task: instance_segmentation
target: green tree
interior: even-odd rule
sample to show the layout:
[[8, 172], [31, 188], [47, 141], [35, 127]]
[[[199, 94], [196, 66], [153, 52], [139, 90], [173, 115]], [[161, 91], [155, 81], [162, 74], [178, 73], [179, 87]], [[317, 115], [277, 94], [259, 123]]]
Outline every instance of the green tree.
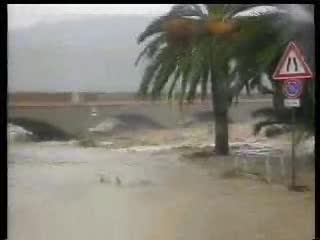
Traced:
[[[282, 48], [288, 41], [290, 31], [278, 31], [284, 26], [290, 29], [287, 24], [289, 19], [285, 13], [275, 8], [263, 14], [253, 14], [241, 15], [247, 10], [258, 5], [256, 4], [215, 4], [201, 5], [189, 4], [187, 5], [174, 5], [169, 13], [156, 19], [148, 25], [138, 38], [138, 43], [148, 41], [138, 58], [136, 65], [142, 57], [147, 57], [148, 61], [140, 87], [139, 92], [140, 96], [146, 96], [151, 95], [152, 99], [159, 98], [163, 90], [167, 90], [168, 98], [172, 98], [175, 88], [181, 88], [180, 105], [185, 101], [192, 102], [197, 94], [197, 88], [201, 89], [200, 93], [201, 99], [205, 99], [210, 91], [214, 113], [215, 125], [215, 152], [220, 155], [225, 155], [229, 154], [228, 129], [228, 108], [234, 96], [237, 96], [240, 91], [251, 82], [259, 85], [259, 77], [269, 66]], [[238, 63], [231, 73], [229, 64], [233, 59]]]
[[[282, 81], [272, 81], [271, 76], [283, 52], [280, 51], [280, 53], [269, 67], [267, 72], [272, 83], [272, 89], [269, 89], [268, 93], [271, 93], [273, 98], [273, 108], [266, 108], [260, 109], [253, 113], [253, 116], [258, 117], [263, 117], [264, 119], [258, 122], [254, 127], [254, 132], [255, 134], [259, 133], [261, 129], [266, 128], [266, 133], [275, 136], [279, 134], [285, 133], [291, 130], [291, 115], [290, 110], [284, 108], [283, 104], [284, 96], [282, 92]], [[292, 35], [290, 39], [296, 42], [302, 50], [304, 54], [307, 63], [314, 73], [315, 67], [315, 58], [314, 35], [315, 31], [314, 26], [314, 18], [313, 5], [308, 4], [300, 5], [298, 6], [306, 11], [305, 12], [309, 18], [303, 20], [295, 19], [294, 26], [294, 31], [291, 30]], [[314, 134], [314, 128], [315, 124], [314, 120], [315, 96], [315, 77], [314, 79], [305, 81], [304, 92], [303, 94], [300, 108], [296, 109], [296, 117], [298, 134], [299, 138], [297, 142], [305, 137], [308, 137]], [[274, 125], [280, 126], [281, 131], [274, 131]]]

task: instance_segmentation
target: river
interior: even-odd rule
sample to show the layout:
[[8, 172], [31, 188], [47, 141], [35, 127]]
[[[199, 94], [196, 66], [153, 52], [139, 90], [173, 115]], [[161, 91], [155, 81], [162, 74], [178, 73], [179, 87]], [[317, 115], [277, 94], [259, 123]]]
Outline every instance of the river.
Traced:
[[254, 239], [265, 240], [291, 240], [312, 239], [314, 234], [314, 191], [304, 193], [290, 192], [284, 186], [277, 184], [268, 184], [250, 179], [222, 178], [219, 169], [210, 164], [196, 164], [181, 160], [181, 156], [174, 150], [158, 151], [123, 151], [100, 148], [84, 148], [71, 144], [29, 143], [9, 144], [9, 167], [8, 171], [9, 183], [9, 205], [8, 209], [9, 229], [9, 240], [86, 240], [90, 239], [127, 240], [171, 240], [175, 239], [192, 240], [196, 239], [207, 240], [223, 239], [246, 240]]

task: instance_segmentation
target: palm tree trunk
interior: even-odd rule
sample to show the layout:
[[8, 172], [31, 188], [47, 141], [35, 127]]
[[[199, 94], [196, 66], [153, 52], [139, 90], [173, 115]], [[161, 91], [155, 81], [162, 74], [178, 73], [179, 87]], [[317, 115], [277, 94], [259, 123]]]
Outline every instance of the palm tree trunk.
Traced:
[[283, 111], [284, 107], [284, 96], [282, 90], [282, 82], [275, 82], [274, 85], [273, 101], [273, 107], [278, 111]]
[[247, 96], [251, 96], [251, 92], [250, 87], [248, 82], [246, 82], [245, 85]]
[[229, 155], [229, 148], [228, 115], [228, 98], [226, 86], [225, 82], [221, 81], [217, 84], [211, 76], [211, 85], [212, 103], [214, 112], [215, 124], [215, 151], [217, 155]]
[[228, 131], [228, 121], [227, 112], [217, 114], [215, 111], [215, 151], [217, 155], [227, 155], [229, 154], [229, 150]]

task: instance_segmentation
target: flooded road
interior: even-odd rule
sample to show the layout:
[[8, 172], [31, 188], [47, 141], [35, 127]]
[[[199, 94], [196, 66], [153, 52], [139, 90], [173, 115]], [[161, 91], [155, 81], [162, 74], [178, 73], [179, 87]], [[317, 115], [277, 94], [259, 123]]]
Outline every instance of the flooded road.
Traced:
[[170, 150], [160, 152], [144, 151], [119, 151], [100, 148], [86, 148], [70, 145], [24, 143], [9, 145], [9, 203], [8, 212], [10, 240], [54, 240], [58, 239], [65, 240], [103, 239], [114, 240], [170, 240], [177, 239], [190, 240], [199, 239], [203, 240], [224, 239], [244, 240], [251, 239], [268, 240], [272, 239], [291, 240], [312, 239], [314, 232], [314, 192], [299, 193], [289, 192], [284, 186], [268, 184], [248, 179], [229, 179], [221, 178], [220, 170], [212, 166], [200, 165], [180, 160], [177, 152]]

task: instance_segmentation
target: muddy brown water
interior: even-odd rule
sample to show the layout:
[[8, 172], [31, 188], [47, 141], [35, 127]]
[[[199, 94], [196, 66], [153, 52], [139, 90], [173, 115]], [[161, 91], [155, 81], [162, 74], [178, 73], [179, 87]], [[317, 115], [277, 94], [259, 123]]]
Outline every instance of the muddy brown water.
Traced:
[[299, 193], [289, 192], [283, 185], [267, 184], [248, 179], [229, 179], [221, 178], [220, 169], [213, 164], [198, 164], [180, 160], [181, 156], [173, 150], [158, 152], [142, 151], [108, 150], [101, 148], [82, 148], [70, 145], [24, 143], [9, 145], [9, 203], [8, 212], [10, 240], [23, 240], [27, 239], [40, 240], [72, 239], [79, 240], [86, 239], [135, 240], [178, 239], [191, 240], [236, 239], [240, 240], [255, 239], [269, 239], [291, 240], [312, 239], [314, 231], [314, 192]]
[[[152, 123], [165, 128], [175, 128], [183, 116], [179, 111], [178, 106], [165, 103], [155, 103], [153, 104], [130, 105], [100, 106], [96, 106], [97, 116], [91, 116], [92, 106], [64, 106], [60, 107], [48, 106], [42, 106], [38, 107], [30, 106], [10, 106], [9, 109], [8, 114], [10, 118], [27, 118], [45, 122], [51, 124], [56, 127], [60, 128], [68, 133], [75, 134], [82, 134], [87, 132], [88, 128], [93, 127], [111, 117], [117, 117], [125, 114], [128, 115], [140, 116], [140, 118], [146, 122]], [[230, 108], [230, 119], [234, 122], [241, 123], [245, 123], [252, 120], [251, 114], [253, 111], [263, 107], [271, 107], [272, 105], [270, 99], [254, 99], [248, 102], [241, 102], [237, 105], [232, 105]], [[209, 120], [200, 118], [204, 115], [209, 115], [212, 109], [210, 103], [204, 104], [196, 104], [185, 107], [183, 117], [186, 118], [194, 118], [196, 122], [201, 122], [201, 120]], [[126, 124], [131, 128], [135, 128], [137, 118], [131, 117], [126, 119]], [[139, 126], [142, 124], [140, 120]]]

